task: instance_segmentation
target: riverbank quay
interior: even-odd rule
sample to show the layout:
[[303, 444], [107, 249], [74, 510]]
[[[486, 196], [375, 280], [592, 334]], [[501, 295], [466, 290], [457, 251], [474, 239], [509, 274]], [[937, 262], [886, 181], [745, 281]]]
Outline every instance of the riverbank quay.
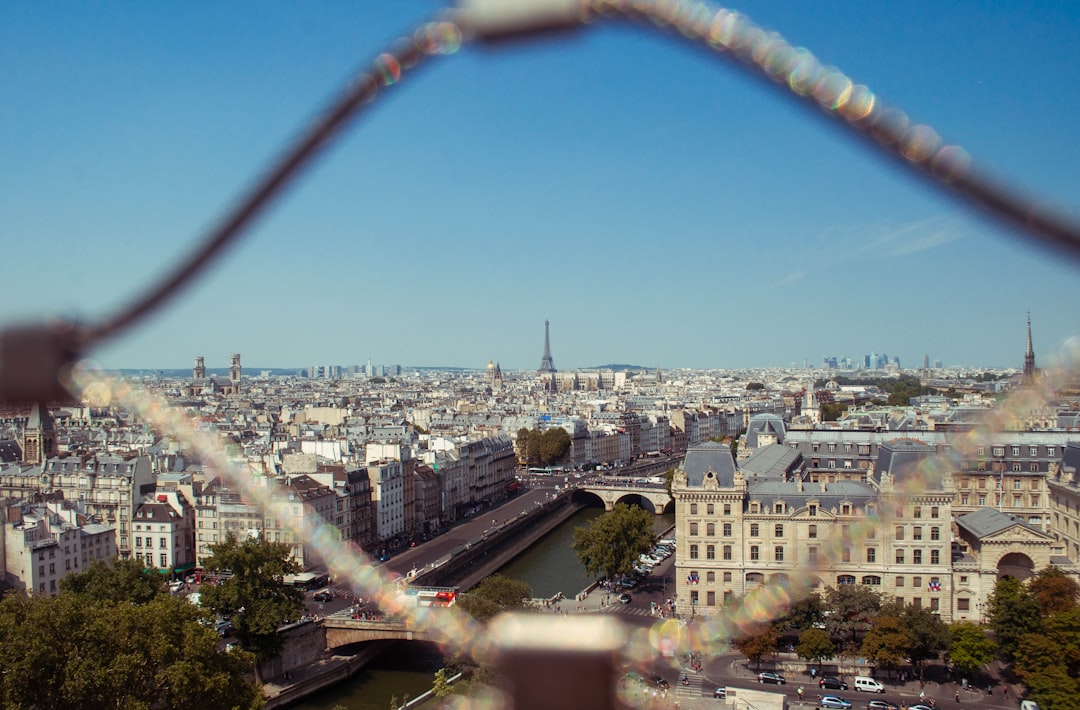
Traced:
[[[494, 520], [503, 517], [501, 521], [473, 533], [468, 540], [434, 563], [406, 577], [413, 584], [420, 586], [455, 586], [464, 591], [472, 587], [523, 552], [582, 508], [583, 504], [573, 501], [572, 491], [551, 492], [546, 498], [510, 517], [493, 510]], [[269, 707], [286, 707], [347, 679], [360, 670], [378, 655], [379, 648], [366, 649], [354, 656], [337, 656], [327, 650], [326, 632], [320, 620], [291, 626], [281, 631], [286, 636], [280, 656], [263, 664], [264, 691]]]

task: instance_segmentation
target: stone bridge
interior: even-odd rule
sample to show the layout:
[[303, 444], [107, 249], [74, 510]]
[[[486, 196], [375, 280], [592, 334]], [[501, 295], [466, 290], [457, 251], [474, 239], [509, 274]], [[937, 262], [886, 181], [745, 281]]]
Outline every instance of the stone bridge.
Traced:
[[649, 502], [657, 515], [663, 514], [673, 503], [673, 499], [667, 492], [664, 484], [626, 484], [613, 482], [591, 483], [579, 486], [576, 490], [576, 495], [591, 494], [602, 501], [606, 510], [610, 512], [617, 503], [627, 498], [633, 498], [635, 503], [638, 499]]
[[408, 627], [403, 620], [395, 619], [377, 621], [364, 619], [353, 619], [350, 615], [338, 613], [325, 618], [322, 623], [325, 631], [326, 648], [330, 650], [356, 643], [385, 640], [436, 641], [435, 636], [422, 631], [417, 631]]

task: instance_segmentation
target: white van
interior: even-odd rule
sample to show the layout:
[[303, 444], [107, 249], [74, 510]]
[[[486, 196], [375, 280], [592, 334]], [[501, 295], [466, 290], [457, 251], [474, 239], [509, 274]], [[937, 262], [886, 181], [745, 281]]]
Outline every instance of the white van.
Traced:
[[856, 676], [854, 679], [854, 684], [853, 686], [855, 691], [866, 692], [884, 693], [885, 691], [884, 685], [872, 678], [860, 676]]

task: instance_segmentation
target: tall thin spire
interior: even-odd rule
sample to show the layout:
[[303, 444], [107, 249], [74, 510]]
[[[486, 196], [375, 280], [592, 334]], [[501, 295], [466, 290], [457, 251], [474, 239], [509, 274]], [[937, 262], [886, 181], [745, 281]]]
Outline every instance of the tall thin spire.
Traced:
[[1028, 311], [1027, 320], [1027, 347], [1024, 359], [1023, 377], [1025, 382], [1029, 382], [1033, 381], [1037, 373], [1033, 348], [1030, 311]]
[[545, 334], [544, 351], [538, 373], [555, 373], [556, 371], [550, 349], [549, 326], [549, 321], [545, 319]]

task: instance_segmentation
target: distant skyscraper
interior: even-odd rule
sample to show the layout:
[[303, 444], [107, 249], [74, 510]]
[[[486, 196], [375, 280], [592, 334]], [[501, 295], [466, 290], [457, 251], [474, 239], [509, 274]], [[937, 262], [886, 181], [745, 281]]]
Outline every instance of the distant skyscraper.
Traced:
[[928, 354], [924, 354], [923, 369], [929, 369], [930, 365], [930, 361], [929, 356]]
[[1030, 312], [1029, 310], [1027, 320], [1027, 349], [1024, 357], [1023, 378], [1025, 382], [1029, 383], [1033, 381], [1038, 371], [1035, 362], [1035, 355], [1033, 349]]
[[545, 319], [545, 334], [544, 351], [538, 373], [543, 374], [552, 374], [556, 372], [550, 348], [549, 329], [549, 322]]

